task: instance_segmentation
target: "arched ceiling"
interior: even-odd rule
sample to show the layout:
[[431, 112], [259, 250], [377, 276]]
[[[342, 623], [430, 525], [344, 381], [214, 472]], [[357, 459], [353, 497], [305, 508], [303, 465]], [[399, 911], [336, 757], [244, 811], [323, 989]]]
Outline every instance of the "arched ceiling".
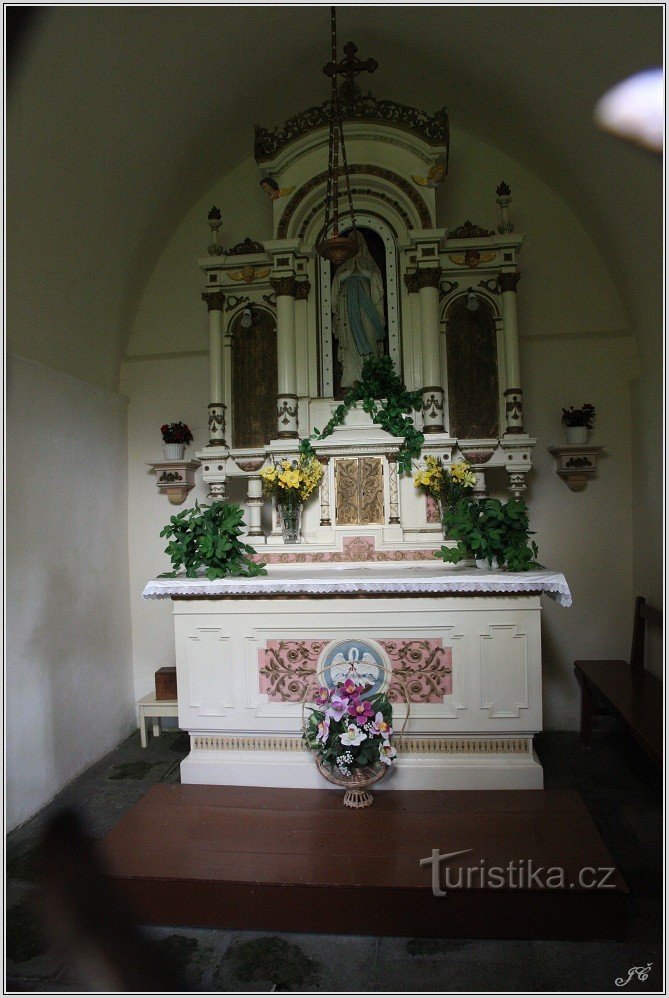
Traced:
[[[89, 381], [114, 388], [138, 296], [171, 231], [217, 179], [250, 154], [255, 121], [270, 126], [328, 95], [321, 67], [329, 55], [329, 9], [323, 6], [219, 7], [45, 7], [24, 48], [7, 97], [8, 347]], [[591, 118], [595, 102], [609, 86], [638, 70], [662, 63], [663, 28], [661, 7], [346, 7], [339, 8], [340, 43], [355, 39], [362, 57], [375, 56], [380, 67], [366, 86], [376, 94], [432, 110], [445, 103], [453, 122], [491, 141], [535, 171], [573, 205], [604, 256], [629, 308], [631, 325], [643, 339], [661, 305], [662, 172], [659, 160], [596, 130]]]

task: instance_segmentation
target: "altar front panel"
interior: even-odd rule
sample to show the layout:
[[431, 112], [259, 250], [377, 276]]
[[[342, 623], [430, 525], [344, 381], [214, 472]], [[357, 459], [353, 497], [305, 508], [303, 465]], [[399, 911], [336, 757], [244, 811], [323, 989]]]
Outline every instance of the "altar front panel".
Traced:
[[396, 772], [387, 785], [430, 786], [541, 786], [541, 769], [532, 750], [532, 737], [542, 726], [541, 683], [540, 597], [536, 595], [515, 594], [499, 596], [364, 598], [182, 599], [174, 602], [179, 698], [179, 724], [191, 734], [191, 753], [182, 766], [182, 781], [297, 786], [323, 786], [311, 755], [302, 746], [303, 702], [328, 673], [334, 658], [366, 658], [388, 673], [396, 732], [405, 726]]

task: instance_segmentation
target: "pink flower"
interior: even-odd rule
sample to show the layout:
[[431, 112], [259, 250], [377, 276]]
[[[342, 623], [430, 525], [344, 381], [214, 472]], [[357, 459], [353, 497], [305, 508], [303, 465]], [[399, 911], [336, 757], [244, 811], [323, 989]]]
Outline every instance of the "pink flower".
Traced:
[[329, 717], [326, 716], [318, 725], [318, 729], [317, 740], [325, 743], [329, 735], [330, 721]]
[[380, 711], [377, 712], [374, 720], [371, 726], [371, 732], [376, 735], [381, 735], [384, 740], [387, 740], [393, 734], [393, 730], [389, 724], [383, 719], [383, 715]]
[[386, 765], [390, 766], [397, 754], [397, 750], [391, 746], [389, 742], [384, 742], [380, 750], [380, 758]]
[[357, 697], [363, 689], [349, 678], [339, 687], [345, 696], [350, 697]]
[[332, 698], [331, 703], [327, 710], [327, 715], [335, 721], [340, 721], [342, 717], [346, 714], [349, 709], [349, 699], [335, 694]]
[[353, 717], [360, 726], [364, 725], [367, 721], [374, 713], [371, 703], [367, 701], [362, 701], [357, 697], [351, 701], [348, 707], [348, 714]]
[[329, 701], [330, 693], [329, 689], [326, 687], [320, 687], [317, 692], [315, 702], [318, 706], [322, 706]]

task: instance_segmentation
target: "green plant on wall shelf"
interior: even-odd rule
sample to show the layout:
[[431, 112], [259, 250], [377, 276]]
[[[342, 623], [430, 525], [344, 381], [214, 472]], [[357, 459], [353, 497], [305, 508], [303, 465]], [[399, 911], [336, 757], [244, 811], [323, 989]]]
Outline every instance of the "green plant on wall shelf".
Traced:
[[303, 454], [310, 455], [314, 453], [311, 441], [324, 439], [332, 434], [336, 427], [343, 424], [350, 409], [361, 402], [363, 411], [370, 415], [374, 423], [393, 436], [403, 438], [403, 443], [397, 454], [398, 469], [401, 474], [411, 474], [411, 461], [420, 457], [424, 436], [414, 425], [409, 414], [421, 408], [421, 391], [410, 392], [395, 371], [391, 357], [385, 355], [379, 358], [370, 357], [363, 365], [361, 378], [346, 393], [340, 405], [336, 407], [331, 418], [322, 431], [315, 429], [310, 437], [301, 441], [300, 448]]
[[462, 498], [444, 508], [443, 519], [446, 536], [458, 542], [455, 547], [444, 546], [434, 555], [453, 564], [467, 558], [486, 559], [491, 566], [495, 557], [500, 566], [505, 566], [511, 571], [526, 571], [530, 569], [541, 567], [536, 560], [538, 549], [531, 537], [527, 505], [521, 500], [512, 499], [505, 503], [493, 498], [474, 499]]
[[159, 536], [170, 539], [165, 553], [169, 555], [174, 570], [164, 574], [160, 577], [174, 577], [183, 565], [187, 577], [195, 577], [202, 568], [206, 570], [205, 575], [211, 580], [234, 576], [255, 576], [267, 573], [264, 566], [253, 561], [247, 556], [255, 553], [254, 549], [239, 539], [244, 527], [243, 512], [239, 505], [218, 501], [209, 506], [196, 503], [193, 508], [184, 510], [172, 517]]

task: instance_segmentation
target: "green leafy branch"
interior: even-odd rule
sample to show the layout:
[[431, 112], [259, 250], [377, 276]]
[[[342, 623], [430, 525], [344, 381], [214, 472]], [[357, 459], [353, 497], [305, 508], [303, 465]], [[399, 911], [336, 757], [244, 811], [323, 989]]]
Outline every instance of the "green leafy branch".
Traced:
[[196, 502], [193, 508], [184, 510], [172, 517], [159, 535], [169, 540], [165, 553], [169, 555], [174, 570], [164, 574], [160, 577], [174, 577], [183, 565], [187, 577], [195, 577], [202, 567], [206, 568], [206, 576], [211, 580], [232, 576], [255, 576], [266, 573], [265, 566], [252, 561], [247, 555], [256, 553], [254, 549], [239, 539], [244, 529], [243, 512], [240, 506], [220, 501], [201, 506]]
[[496, 557], [500, 565], [505, 565], [511, 571], [524, 571], [541, 567], [536, 560], [538, 553], [537, 545], [530, 537], [528, 508], [522, 500], [512, 499], [505, 503], [493, 498], [474, 499], [463, 498], [444, 507], [443, 520], [446, 536], [458, 542], [455, 547], [443, 547], [434, 555], [449, 563], [455, 563], [470, 557], [487, 560], [490, 566]]
[[366, 360], [362, 369], [361, 378], [346, 393], [322, 431], [315, 428], [311, 436], [301, 441], [300, 449], [303, 454], [314, 455], [311, 440], [322, 440], [331, 435], [336, 427], [343, 424], [350, 409], [361, 402], [363, 411], [370, 415], [374, 423], [393, 436], [402, 438], [403, 442], [397, 454], [399, 474], [411, 474], [411, 460], [420, 458], [424, 435], [414, 426], [411, 413], [421, 409], [421, 392], [408, 390], [394, 368], [392, 360], [387, 354], [379, 358], [373, 357]]

